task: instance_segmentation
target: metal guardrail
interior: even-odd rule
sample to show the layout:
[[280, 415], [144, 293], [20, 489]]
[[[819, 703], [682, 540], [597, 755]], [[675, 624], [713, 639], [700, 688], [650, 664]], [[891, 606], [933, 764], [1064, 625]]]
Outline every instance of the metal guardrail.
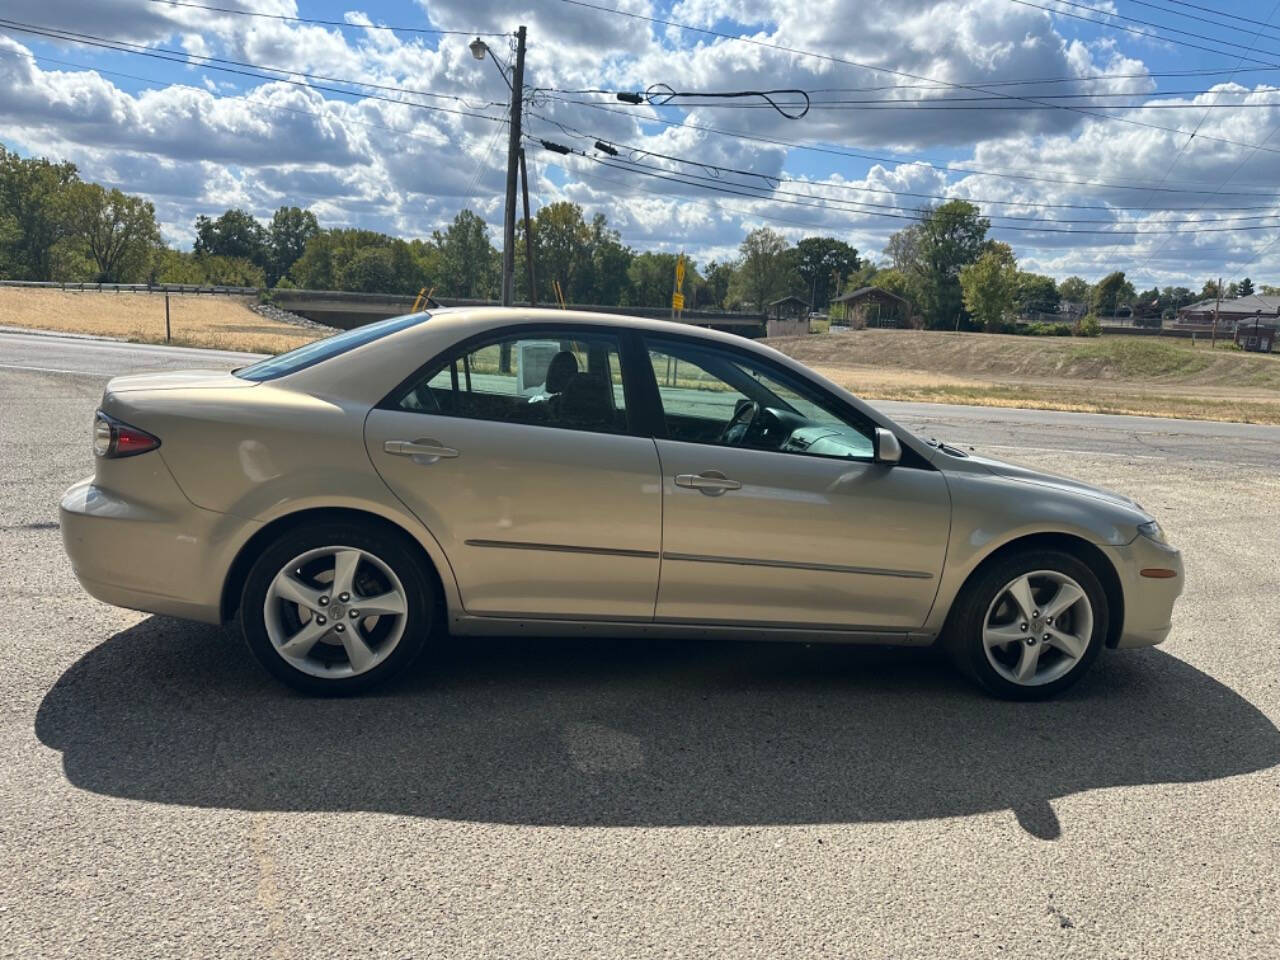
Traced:
[[176, 284], [132, 284], [77, 282], [55, 282], [8, 280], [0, 280], [0, 286], [30, 288], [54, 289], [73, 292], [95, 292], [230, 295], [249, 295], [256, 296], [260, 294], [260, 288], [254, 287], [219, 286]]

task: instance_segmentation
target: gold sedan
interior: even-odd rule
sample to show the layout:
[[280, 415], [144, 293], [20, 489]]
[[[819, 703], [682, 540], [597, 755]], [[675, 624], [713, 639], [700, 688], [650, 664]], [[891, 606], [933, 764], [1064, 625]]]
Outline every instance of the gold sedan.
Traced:
[[81, 583], [93, 596], [120, 606], [209, 622], [237, 620], [254, 655], [276, 678], [310, 693], [355, 693], [406, 669], [435, 633], [739, 638], [945, 646], [959, 667], [993, 695], [1023, 699], [1046, 697], [1074, 683], [1103, 649], [1161, 643], [1183, 583], [1182, 562], [1153, 519], [1129, 498], [921, 440], [850, 394], [774, 350], [738, 337], [656, 321], [581, 313], [485, 308], [431, 311], [364, 326], [233, 372], [164, 373], [115, 378], [107, 386], [94, 426], [95, 474], [66, 491], [61, 506], [63, 541]]

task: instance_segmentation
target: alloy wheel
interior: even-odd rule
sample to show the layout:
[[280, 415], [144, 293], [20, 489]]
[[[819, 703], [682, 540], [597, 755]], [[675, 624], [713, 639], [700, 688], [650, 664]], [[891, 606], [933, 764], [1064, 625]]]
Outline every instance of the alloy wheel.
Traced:
[[989, 663], [1002, 678], [1021, 686], [1035, 686], [1050, 683], [1068, 673], [1085, 655], [1093, 634], [1094, 618], [1092, 606], [1084, 589], [1070, 576], [1056, 570], [1039, 570], [1017, 576], [998, 591], [988, 608], [983, 623], [983, 646]]
[[285, 564], [269, 584], [264, 605], [264, 620], [268, 637], [279, 656], [297, 670], [316, 677], [331, 678], [356, 676], [368, 672], [386, 659], [398, 645], [404, 633], [408, 614], [407, 594], [398, 576], [384, 561], [368, 551], [348, 546], [326, 546], [306, 551]]

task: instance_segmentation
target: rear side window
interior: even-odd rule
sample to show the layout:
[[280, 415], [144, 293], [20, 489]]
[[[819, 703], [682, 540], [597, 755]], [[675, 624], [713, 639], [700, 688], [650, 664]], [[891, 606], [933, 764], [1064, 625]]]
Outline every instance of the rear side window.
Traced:
[[466, 418], [609, 433], [625, 433], [628, 427], [618, 339], [611, 334], [579, 331], [507, 334], [481, 344], [472, 343], [443, 357], [428, 369], [423, 377], [401, 394], [395, 406], [401, 410]]
[[378, 321], [349, 330], [234, 371], [235, 375], [243, 379], [259, 382], [271, 380], [288, 375], [429, 319], [429, 313], [421, 312]]

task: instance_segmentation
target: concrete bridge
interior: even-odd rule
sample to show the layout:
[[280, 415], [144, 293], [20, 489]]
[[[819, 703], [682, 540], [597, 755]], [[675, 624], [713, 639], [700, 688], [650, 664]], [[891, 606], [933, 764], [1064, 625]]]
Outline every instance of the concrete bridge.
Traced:
[[[348, 329], [381, 319], [406, 313], [411, 310], [416, 298], [412, 296], [305, 290], [276, 290], [272, 302], [282, 309], [337, 328]], [[692, 310], [683, 311], [682, 323], [722, 330], [750, 337], [763, 336], [765, 320], [761, 315]], [[657, 318], [670, 318], [670, 310], [666, 308], [569, 305], [568, 311], [583, 311]], [[437, 298], [440, 306], [498, 306], [498, 301]]]

